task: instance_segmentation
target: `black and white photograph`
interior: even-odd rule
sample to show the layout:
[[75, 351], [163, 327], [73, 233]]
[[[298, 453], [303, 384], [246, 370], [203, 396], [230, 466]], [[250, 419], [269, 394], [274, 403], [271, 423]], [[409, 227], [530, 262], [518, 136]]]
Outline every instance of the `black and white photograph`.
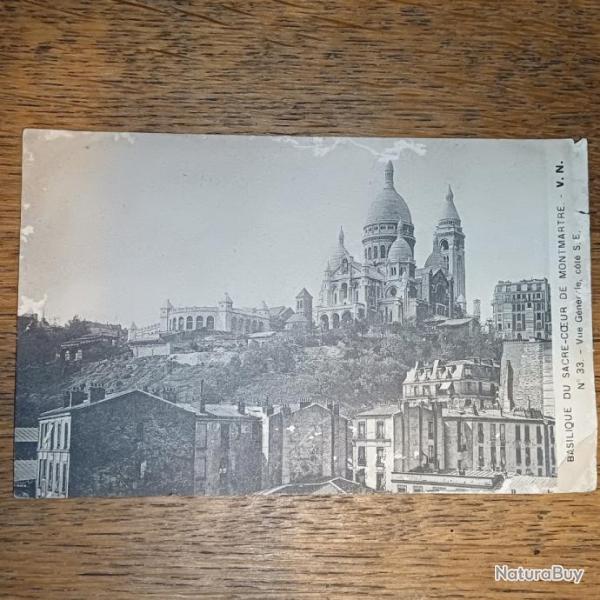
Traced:
[[[24, 136], [15, 419], [15, 496], [25, 498], [141, 496], [317, 495], [451, 493], [544, 493], [595, 488], [595, 481], [559, 483], [562, 462], [570, 468], [568, 415], [562, 404], [578, 394], [594, 403], [589, 300], [588, 232], [567, 232], [555, 207], [579, 156], [570, 141], [492, 140], [183, 135], [26, 130]], [[577, 327], [570, 329], [570, 350], [564, 351], [566, 318], [559, 303], [568, 296], [569, 306], [586, 305], [568, 314], [583, 329], [578, 359], [570, 356], [566, 378], [564, 356], [579, 344]]]

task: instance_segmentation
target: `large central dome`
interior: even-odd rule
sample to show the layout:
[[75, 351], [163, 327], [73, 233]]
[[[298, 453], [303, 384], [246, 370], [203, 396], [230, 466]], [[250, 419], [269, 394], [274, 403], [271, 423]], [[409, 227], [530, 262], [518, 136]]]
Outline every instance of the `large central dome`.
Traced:
[[391, 160], [386, 164], [385, 175], [385, 185], [383, 189], [372, 203], [368, 211], [366, 225], [370, 225], [383, 222], [395, 222], [402, 221], [403, 224], [412, 224], [412, 220], [410, 211], [405, 201], [397, 192], [394, 187], [393, 176], [393, 166]]

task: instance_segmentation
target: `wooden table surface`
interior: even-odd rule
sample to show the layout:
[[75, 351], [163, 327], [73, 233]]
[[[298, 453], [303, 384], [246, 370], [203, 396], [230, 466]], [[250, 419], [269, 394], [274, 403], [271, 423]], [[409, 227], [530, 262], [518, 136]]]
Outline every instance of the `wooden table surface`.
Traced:
[[[345, 134], [382, 136], [589, 137], [595, 283], [600, 275], [599, 220], [595, 200], [599, 192], [600, 4], [594, 0], [551, 2], [465, 2], [333, 1], [309, 3], [299, 0], [168, 2], [164, 0], [82, 1], [3, 0], [0, 9], [0, 596], [10, 598], [459, 598], [600, 598], [600, 494], [531, 497], [375, 496], [351, 498], [163, 498], [108, 500], [22, 501], [12, 499], [12, 431], [19, 225], [21, 129], [28, 127], [212, 133]], [[495, 563], [530, 566], [559, 564], [587, 569], [582, 584], [495, 584], [492, 571]]]

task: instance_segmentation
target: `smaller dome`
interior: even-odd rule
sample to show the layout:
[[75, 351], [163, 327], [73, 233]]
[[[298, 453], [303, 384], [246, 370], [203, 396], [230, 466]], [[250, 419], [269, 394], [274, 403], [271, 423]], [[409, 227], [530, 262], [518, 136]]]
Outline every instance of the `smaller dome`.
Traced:
[[408, 243], [403, 237], [399, 235], [390, 247], [388, 253], [388, 262], [403, 262], [412, 261], [413, 257], [410, 245]]
[[460, 224], [460, 217], [454, 203], [454, 195], [450, 185], [449, 185], [443, 210], [441, 220], [458, 221]]
[[340, 264], [345, 257], [350, 263], [351, 257], [344, 245], [344, 233], [341, 227], [338, 239], [338, 243], [337, 245], [330, 255], [328, 262], [327, 270], [335, 270]]

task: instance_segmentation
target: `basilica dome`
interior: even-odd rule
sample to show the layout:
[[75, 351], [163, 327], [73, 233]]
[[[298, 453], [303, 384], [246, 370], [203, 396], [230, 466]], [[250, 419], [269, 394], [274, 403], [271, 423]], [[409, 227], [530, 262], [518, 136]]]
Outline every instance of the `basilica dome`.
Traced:
[[405, 262], [413, 260], [412, 252], [410, 246], [406, 240], [399, 235], [389, 249], [388, 254], [388, 262]]
[[413, 225], [410, 211], [405, 201], [397, 192], [394, 187], [393, 178], [393, 166], [390, 160], [386, 165], [385, 174], [385, 184], [383, 190], [380, 192], [372, 203], [368, 211], [366, 225], [392, 221], [396, 222], [400, 220], [405, 224]]

